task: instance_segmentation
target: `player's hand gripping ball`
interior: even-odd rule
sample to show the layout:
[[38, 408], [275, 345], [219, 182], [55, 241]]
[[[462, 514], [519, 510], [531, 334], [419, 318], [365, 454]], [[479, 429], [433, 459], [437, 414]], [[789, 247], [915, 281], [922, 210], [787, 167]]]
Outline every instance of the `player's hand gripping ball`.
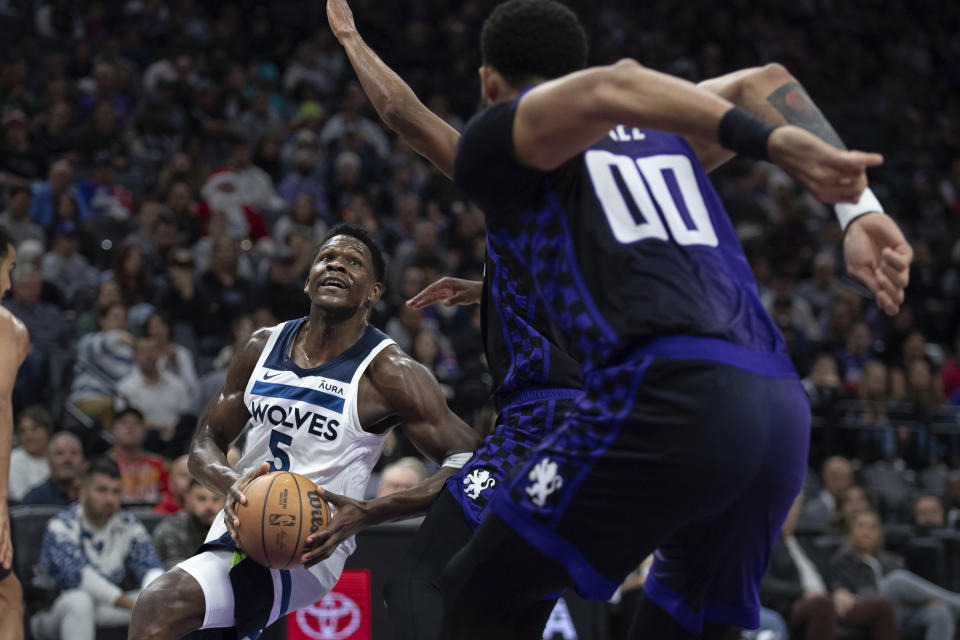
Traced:
[[276, 569], [291, 569], [301, 565], [300, 559], [305, 551], [305, 542], [311, 534], [326, 528], [330, 522], [331, 514], [329, 506], [316, 490], [316, 485], [303, 475], [284, 471], [277, 471], [257, 477], [243, 489], [247, 504], [237, 503], [236, 513], [241, 525], [237, 528], [240, 548], [252, 559], [261, 565]]

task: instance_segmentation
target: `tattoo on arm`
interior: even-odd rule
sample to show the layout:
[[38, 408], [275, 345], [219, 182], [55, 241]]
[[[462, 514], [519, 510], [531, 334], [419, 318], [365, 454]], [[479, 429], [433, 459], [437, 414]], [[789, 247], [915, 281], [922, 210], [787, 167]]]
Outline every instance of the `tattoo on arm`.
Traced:
[[804, 89], [798, 82], [790, 82], [781, 86], [768, 96], [767, 100], [778, 112], [782, 114], [788, 123], [804, 129], [812, 133], [834, 147], [841, 149], [847, 149], [836, 132]]

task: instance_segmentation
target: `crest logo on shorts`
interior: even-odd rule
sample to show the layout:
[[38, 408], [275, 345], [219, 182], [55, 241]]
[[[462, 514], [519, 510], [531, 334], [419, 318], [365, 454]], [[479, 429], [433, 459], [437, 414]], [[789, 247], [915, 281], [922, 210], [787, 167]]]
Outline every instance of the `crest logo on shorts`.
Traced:
[[269, 515], [269, 524], [275, 526], [282, 526], [287, 527], [296, 525], [297, 519], [296, 515], [292, 514], [273, 513]]
[[563, 479], [558, 473], [558, 465], [545, 456], [530, 471], [527, 478], [533, 483], [524, 489], [535, 506], [542, 508], [551, 494], [560, 489], [564, 484]]
[[495, 487], [497, 483], [496, 479], [491, 475], [489, 471], [483, 468], [474, 468], [471, 472], [464, 477], [463, 481], [465, 494], [472, 500], [476, 500], [484, 490]]

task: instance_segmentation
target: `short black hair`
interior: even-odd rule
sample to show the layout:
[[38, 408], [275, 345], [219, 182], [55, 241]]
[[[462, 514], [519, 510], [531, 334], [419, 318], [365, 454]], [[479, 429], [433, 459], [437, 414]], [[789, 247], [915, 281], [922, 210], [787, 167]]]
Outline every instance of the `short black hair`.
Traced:
[[369, 232], [362, 228], [345, 223], [337, 225], [331, 229], [323, 239], [321, 243], [321, 247], [334, 237], [344, 235], [353, 237], [361, 241], [368, 249], [372, 257], [375, 277], [377, 282], [384, 283], [385, 279], [386, 263], [382, 248]]
[[28, 418], [49, 433], [53, 432], [53, 421], [50, 413], [43, 405], [31, 405], [20, 412], [17, 417], [17, 425], [23, 418]]
[[121, 479], [121, 473], [118, 466], [115, 461], [107, 457], [101, 456], [90, 460], [84, 475], [84, 483], [88, 484], [94, 474], [98, 474], [105, 475], [111, 478], [117, 479]]
[[4, 227], [0, 226], [0, 261], [6, 258], [10, 248], [14, 246], [14, 241], [12, 237]]
[[555, 0], [509, 0], [495, 8], [484, 24], [481, 35], [481, 50], [483, 63], [496, 69], [511, 86], [520, 90], [539, 79], [553, 79], [584, 68], [587, 62], [587, 36], [579, 20], [572, 10]]

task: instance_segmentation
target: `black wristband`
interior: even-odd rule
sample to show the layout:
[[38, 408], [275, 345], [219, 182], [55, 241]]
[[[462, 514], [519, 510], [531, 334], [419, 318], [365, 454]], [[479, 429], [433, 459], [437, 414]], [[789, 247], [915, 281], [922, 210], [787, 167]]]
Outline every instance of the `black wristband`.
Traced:
[[726, 148], [744, 156], [760, 160], [769, 160], [767, 145], [768, 139], [776, 126], [768, 123], [758, 118], [738, 107], [733, 107], [723, 115], [718, 128], [718, 138], [721, 145]]

